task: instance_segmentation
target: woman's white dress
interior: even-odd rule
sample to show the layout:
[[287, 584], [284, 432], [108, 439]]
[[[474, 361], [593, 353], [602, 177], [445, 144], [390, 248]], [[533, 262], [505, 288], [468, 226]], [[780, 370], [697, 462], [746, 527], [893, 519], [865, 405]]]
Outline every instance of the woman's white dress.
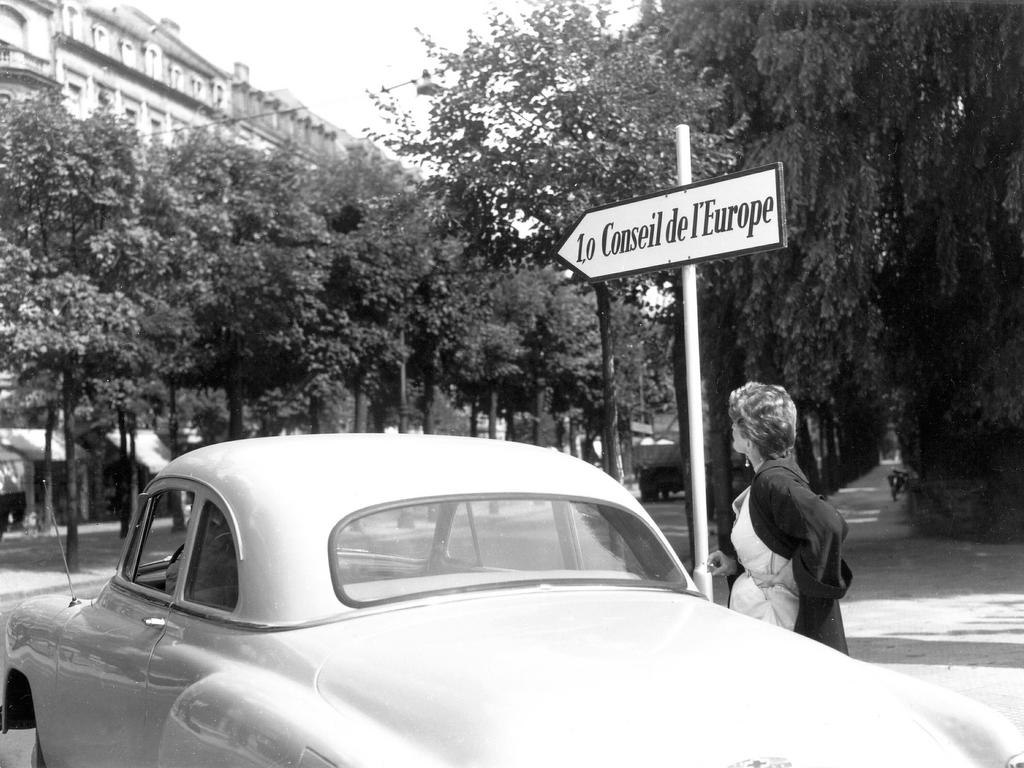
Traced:
[[755, 618], [792, 630], [795, 625], [799, 603], [798, 595], [792, 572], [791, 561], [771, 551], [757, 536], [752, 525], [749, 512], [749, 486], [733, 503], [735, 518], [731, 539], [743, 571], [733, 585], [730, 597], [730, 608]]

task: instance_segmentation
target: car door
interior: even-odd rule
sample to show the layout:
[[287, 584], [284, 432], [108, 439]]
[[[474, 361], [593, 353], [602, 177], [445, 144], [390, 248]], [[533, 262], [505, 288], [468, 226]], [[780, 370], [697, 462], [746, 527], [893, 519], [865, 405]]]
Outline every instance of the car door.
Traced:
[[173, 576], [175, 553], [182, 551], [187, 535], [181, 524], [196, 495], [196, 489], [184, 481], [151, 493], [146, 499], [133, 525], [128, 546], [112, 582], [91, 605], [86, 606], [67, 623], [61, 635], [57, 655], [57, 717], [60, 733], [44, 740], [52, 763], [68, 763], [78, 766], [149, 765], [154, 757], [140, 750], [145, 724], [146, 675], [152, 651], [164, 630], [174, 588]]
[[[229, 668], [231, 659], [242, 656], [248, 632], [231, 619], [240, 601], [238, 570], [240, 548], [235, 527], [225, 504], [212, 496], [202, 499], [187, 554], [182, 563], [182, 582], [167, 618], [167, 625], [154, 650], [148, 671], [147, 732], [153, 739], [145, 748], [155, 754], [159, 747], [159, 737], [178, 697], [188, 686], [208, 675]], [[225, 712], [209, 711], [194, 707], [178, 715], [186, 718], [188, 727], [207, 747], [230, 744], [235, 751], [240, 747], [238, 732], [224, 729]]]

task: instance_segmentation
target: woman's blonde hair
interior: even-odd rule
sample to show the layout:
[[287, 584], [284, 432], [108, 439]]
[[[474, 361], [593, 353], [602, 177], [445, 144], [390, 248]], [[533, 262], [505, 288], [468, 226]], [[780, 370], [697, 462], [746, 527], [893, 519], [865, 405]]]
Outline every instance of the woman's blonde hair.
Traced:
[[731, 419], [739, 428], [742, 434], [754, 444], [764, 458], [781, 458], [787, 455], [795, 444], [797, 417], [796, 406], [787, 391], [781, 386], [764, 384], [757, 382], [749, 382], [730, 393], [728, 413]]

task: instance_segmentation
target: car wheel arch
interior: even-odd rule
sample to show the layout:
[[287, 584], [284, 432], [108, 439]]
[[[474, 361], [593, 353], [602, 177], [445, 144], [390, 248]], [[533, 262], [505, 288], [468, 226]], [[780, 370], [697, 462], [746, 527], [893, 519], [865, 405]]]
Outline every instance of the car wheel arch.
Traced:
[[13, 729], [27, 729], [36, 727], [34, 701], [32, 695], [31, 685], [27, 677], [17, 669], [10, 669], [4, 684], [3, 709], [3, 732]]

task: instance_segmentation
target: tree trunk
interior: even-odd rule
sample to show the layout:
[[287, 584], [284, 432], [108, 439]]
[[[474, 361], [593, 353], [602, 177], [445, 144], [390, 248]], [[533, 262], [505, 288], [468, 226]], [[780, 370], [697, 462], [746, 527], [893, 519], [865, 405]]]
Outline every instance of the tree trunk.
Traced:
[[226, 389], [229, 412], [229, 421], [228, 440], [236, 440], [244, 438], [243, 411], [244, 405], [242, 373], [238, 361], [232, 361]]
[[363, 433], [367, 432], [367, 406], [365, 392], [363, 386], [362, 375], [359, 375], [354, 383], [353, 392], [353, 404], [354, 412], [353, 416], [354, 430], [357, 433]]
[[619, 482], [623, 482], [623, 470], [618, 435], [617, 395], [616, 391], [612, 310], [612, 301], [610, 291], [606, 283], [600, 283], [595, 286], [595, 293], [597, 300], [602, 356], [603, 397], [604, 395], [603, 414], [602, 454], [605, 471]]
[[308, 413], [310, 425], [310, 430], [311, 434], [320, 434], [322, 430], [321, 418], [323, 407], [322, 400], [318, 394], [309, 394]]
[[434, 371], [431, 365], [423, 372], [423, 407], [422, 412], [423, 422], [422, 426], [424, 434], [435, 434], [435, 428], [433, 415], [436, 390], [434, 383], [435, 379]]
[[470, 405], [469, 428], [469, 435], [472, 437], [478, 437], [478, 416], [480, 411], [478, 402], [475, 396], [473, 398]]
[[711, 399], [709, 415], [710, 429], [709, 440], [712, 477], [711, 487], [714, 515], [719, 541], [725, 536], [730, 535], [733, 521], [732, 503], [733, 499], [732, 473], [731, 423], [728, 416], [727, 405], [723, 408], [721, 403]]
[[839, 458], [836, 448], [837, 444], [836, 438], [835, 419], [829, 408], [822, 419], [822, 429], [821, 427], [823, 450], [823, 469], [829, 493], [836, 493], [841, 486]]
[[127, 415], [123, 407], [119, 406], [117, 410], [117, 415], [119, 438], [119, 449], [115, 490], [118, 517], [120, 524], [120, 538], [126, 537], [130, 522], [130, 514], [129, 507], [130, 491], [128, 485], [128, 480], [131, 469], [128, 446], [128, 436]]
[[177, 388], [173, 382], [168, 382], [168, 433], [169, 447], [171, 459], [173, 459], [180, 455], [178, 414], [177, 407]]
[[[736, 340], [736, 307], [743, 302], [736, 302], [734, 290], [725, 288], [728, 282], [721, 279], [722, 273], [732, 268], [721, 262], [714, 262], [701, 267], [706, 278], [699, 285], [703, 310], [701, 340], [703, 385], [708, 411], [708, 442], [711, 467], [711, 492], [719, 546], [731, 536], [733, 517], [732, 502], [735, 496], [733, 481], [752, 477], [749, 471], [737, 477], [743, 471], [735, 468], [732, 447], [731, 422], [728, 412], [729, 397], [732, 390], [743, 382], [744, 351], [738, 348]], [[680, 337], [677, 341], [679, 348], [673, 352], [681, 356], [675, 364], [682, 379], [676, 378], [677, 392], [685, 390], [685, 349], [682, 316], [682, 285], [677, 288], [676, 298], [679, 303], [679, 313], [676, 317], [676, 332]], [[715, 291], [714, 295], [707, 295], [713, 286]]]
[[372, 427], [368, 428], [368, 431], [373, 431], [379, 433], [383, 432], [385, 428], [388, 412], [388, 407], [386, 402], [382, 399], [378, 398], [370, 401], [367, 411], [368, 413], [368, 426], [372, 419]]
[[[179, 430], [177, 403], [177, 387], [173, 381], [168, 381], [169, 410], [168, 421], [169, 447], [172, 460], [180, 455]], [[178, 532], [186, 530], [186, 523], [179, 493], [173, 493], [171, 499], [172, 531]]]
[[77, 389], [72, 372], [66, 367], [62, 375], [62, 392], [63, 430], [65, 446], [65, 458], [67, 491], [65, 552], [68, 567], [71, 572], [79, 572], [78, 521], [78, 480], [76, 467], [75, 418], [74, 412], [77, 401]]
[[129, 417], [129, 468], [130, 472], [128, 489], [129, 493], [129, 518], [134, 519], [137, 511], [139, 488], [138, 468], [136, 447], [137, 425], [136, 415], [133, 412]]
[[496, 385], [492, 383], [489, 387], [489, 401], [488, 424], [488, 439], [497, 439], [498, 400], [498, 394]]
[[400, 333], [401, 360], [399, 374], [399, 433], [406, 433], [409, 427], [408, 386], [407, 372], [408, 356], [408, 351], [405, 344], [405, 334], [403, 329]]
[[797, 461], [801, 468], [807, 476], [811, 488], [817, 493], [828, 493], [821, 479], [817, 464], [814, 457], [811, 441], [809, 427], [805, 416], [799, 414], [797, 425], [796, 444], [795, 448]]
[[47, 400], [44, 458], [43, 497], [43, 512], [40, 518], [39, 529], [48, 535], [52, 533], [54, 519], [53, 506], [54, 502], [53, 493], [53, 466], [52, 441], [54, 432], [56, 428], [57, 416], [56, 403], [52, 400]]
[[545, 400], [546, 386], [543, 379], [539, 379], [536, 383], [535, 402], [535, 407], [533, 417], [533, 445], [541, 446], [542, 434], [542, 418], [545, 411]]
[[92, 519], [98, 519], [100, 515], [105, 516], [107, 510], [106, 505], [104, 475], [105, 453], [105, 436], [101, 436], [100, 448], [92, 452], [90, 456], [88, 473], [89, 483], [89, 505]]

